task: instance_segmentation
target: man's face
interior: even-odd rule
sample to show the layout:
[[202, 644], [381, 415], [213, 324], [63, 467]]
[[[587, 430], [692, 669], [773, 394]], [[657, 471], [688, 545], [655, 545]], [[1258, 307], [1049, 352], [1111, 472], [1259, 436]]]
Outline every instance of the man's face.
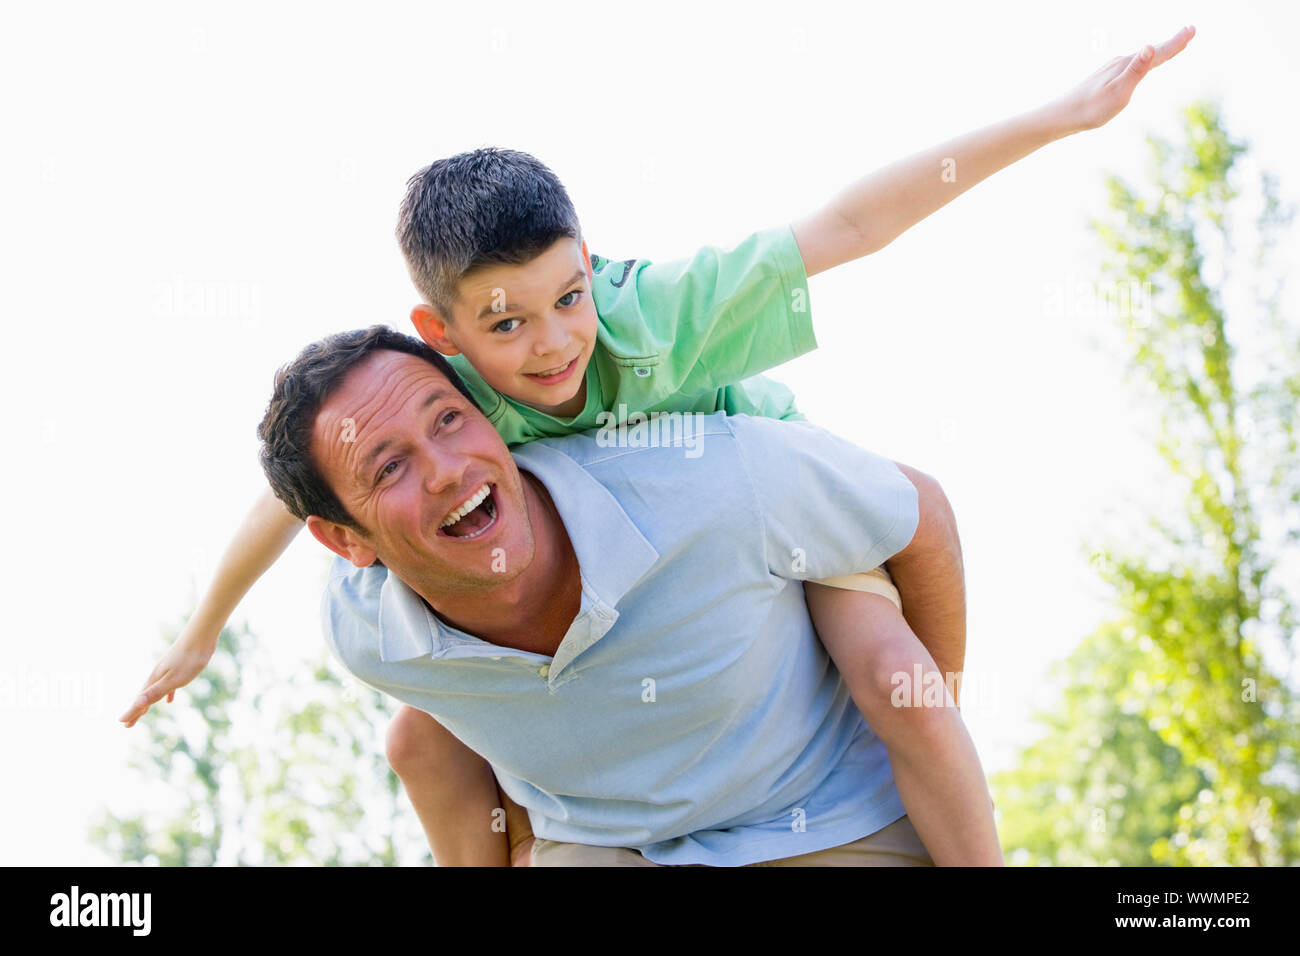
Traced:
[[435, 341], [421, 328], [427, 342], [447, 354], [461, 352], [488, 384], [504, 395], [551, 414], [570, 417], [580, 412], [585, 400], [585, 372], [595, 344], [598, 318], [591, 296], [591, 272], [585, 245], [565, 236], [524, 265], [493, 265], [477, 269], [461, 280], [451, 322], [442, 326], [441, 341]]
[[421, 594], [463, 592], [498, 586], [524, 571], [532, 561], [534, 541], [520, 474], [504, 443], [482, 414], [434, 366], [416, 356], [387, 350], [377, 351], [351, 370], [321, 408], [314, 423], [311, 453], [327, 482], [363, 530], [347, 529], [312, 518], [314, 535], [361, 567], [377, 558]]

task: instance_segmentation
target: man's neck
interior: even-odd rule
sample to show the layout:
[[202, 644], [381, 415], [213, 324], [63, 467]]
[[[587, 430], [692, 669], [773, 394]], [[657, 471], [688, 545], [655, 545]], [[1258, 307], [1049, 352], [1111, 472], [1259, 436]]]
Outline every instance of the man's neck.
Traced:
[[440, 595], [436, 605], [425, 595], [425, 600], [444, 621], [491, 643], [553, 656], [579, 610], [581, 592], [579, 564], [566, 529], [545, 486], [530, 474], [521, 470], [523, 489], [534, 540], [534, 554], [529, 566], [520, 575], [498, 587], [462, 596]]

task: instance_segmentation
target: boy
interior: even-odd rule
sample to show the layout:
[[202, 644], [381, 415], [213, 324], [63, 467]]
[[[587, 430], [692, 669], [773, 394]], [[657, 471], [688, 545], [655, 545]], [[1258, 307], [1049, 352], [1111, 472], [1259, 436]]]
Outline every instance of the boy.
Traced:
[[[420, 336], [450, 357], [507, 443], [595, 427], [598, 413], [624, 406], [635, 411], [726, 411], [796, 418], [789, 392], [751, 376], [814, 346], [800, 295], [805, 277], [877, 250], [967, 188], [1052, 140], [1103, 124], [1122, 109], [1143, 74], [1183, 49], [1195, 31], [1186, 27], [1163, 46], [1109, 62], [1068, 95], [1032, 112], [897, 163], [851, 188], [824, 210], [789, 229], [759, 233], [725, 256], [708, 250], [677, 269], [589, 257], [562, 186], [531, 158], [485, 150], [441, 162], [413, 179], [398, 230], [414, 281], [427, 301], [411, 313]], [[922, 520], [912, 544], [889, 562], [908, 616], [905, 623], [879, 575], [806, 587], [816, 628], [873, 730], [886, 742], [904, 805], [936, 863], [1001, 862], [978, 758], [954, 708], [890, 708], [893, 674], [912, 675], [914, 663], [949, 677], [960, 672], [964, 650], [964, 605], [960, 555], [950, 511], [934, 483], [908, 470], [917, 486]], [[239, 533], [195, 616], [123, 719], [130, 726], [149, 706], [193, 678], [209, 658], [222, 624], [242, 595], [302, 527], [273, 499], [260, 503]], [[395, 722], [389, 753], [404, 755], [394, 762], [442, 862], [462, 862], [439, 851], [456, 841], [428, 808], [451, 805], [457, 786], [431, 769], [466, 759], [430, 718], [406, 707]], [[510, 168], [520, 190], [501, 204], [501, 176]]]

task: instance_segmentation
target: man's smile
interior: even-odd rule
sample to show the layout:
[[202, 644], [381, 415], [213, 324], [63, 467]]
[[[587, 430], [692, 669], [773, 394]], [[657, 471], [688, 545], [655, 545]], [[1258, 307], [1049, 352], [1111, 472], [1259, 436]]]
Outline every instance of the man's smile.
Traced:
[[478, 538], [494, 527], [497, 523], [498, 509], [494, 488], [490, 483], [484, 483], [469, 497], [447, 515], [439, 525], [437, 535], [465, 540]]

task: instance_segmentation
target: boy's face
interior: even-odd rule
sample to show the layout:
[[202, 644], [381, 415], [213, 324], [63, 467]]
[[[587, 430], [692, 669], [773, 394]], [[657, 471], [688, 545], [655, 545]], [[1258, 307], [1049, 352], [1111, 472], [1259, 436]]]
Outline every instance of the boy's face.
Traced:
[[586, 404], [585, 372], [595, 346], [598, 321], [591, 295], [592, 273], [586, 246], [577, 239], [562, 237], [530, 262], [520, 265], [490, 265], [468, 274], [459, 284], [459, 297], [447, 322], [427, 305], [416, 306], [411, 317], [424, 340], [444, 354], [463, 354], [487, 383], [503, 395], [558, 417], [576, 416]]

